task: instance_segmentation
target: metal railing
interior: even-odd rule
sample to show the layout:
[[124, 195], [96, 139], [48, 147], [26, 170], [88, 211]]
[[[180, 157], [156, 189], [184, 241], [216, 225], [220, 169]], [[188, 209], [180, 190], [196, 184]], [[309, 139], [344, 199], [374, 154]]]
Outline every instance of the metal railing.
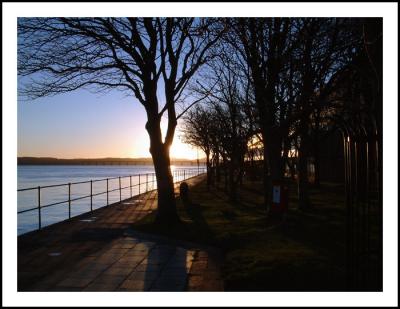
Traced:
[[[111, 192], [119, 191], [119, 202], [122, 202], [122, 190], [130, 188], [130, 194], [128, 199], [150, 191], [157, 190], [153, 187], [156, 180], [155, 173], [147, 173], [145, 174], [137, 174], [126, 176], [122, 176], [100, 179], [85, 181], [73, 182], [60, 184], [41, 186], [19, 189], [16, 191], [19, 192], [37, 190], [37, 207], [34, 207], [18, 211], [18, 215], [29, 212], [38, 211], [38, 229], [42, 229], [42, 210], [46, 208], [62, 204], [68, 203], [68, 219], [72, 218], [71, 217], [72, 202], [84, 199], [90, 199], [90, 212], [93, 212], [93, 197], [106, 194], [106, 204], [96, 208], [96, 209], [108, 206], [110, 205], [109, 196]], [[56, 202], [43, 205], [41, 203], [41, 190], [47, 188], [64, 187], [68, 186], [68, 199], [66, 200]], [[201, 167], [202, 168], [182, 169], [172, 171], [174, 183], [182, 181], [199, 175], [205, 173], [205, 168]], [[87, 184], [90, 183], [90, 194], [78, 197], [71, 198], [72, 186], [77, 185]], [[93, 183], [106, 182], [106, 191], [95, 193], [93, 193]], [[109, 190], [109, 180], [115, 180], [118, 179], [118, 188]], [[129, 178], [129, 186], [121, 186], [121, 180]], [[138, 187], [138, 194], [134, 195], [131, 188]], [[132, 184], [132, 177], [137, 177], [138, 181], [136, 184]], [[141, 188], [145, 188], [144, 192]]]

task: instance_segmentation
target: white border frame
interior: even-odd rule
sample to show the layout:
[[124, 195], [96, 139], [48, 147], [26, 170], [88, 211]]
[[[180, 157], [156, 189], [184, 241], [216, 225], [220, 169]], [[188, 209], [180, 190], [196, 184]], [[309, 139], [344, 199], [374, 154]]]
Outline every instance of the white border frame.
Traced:
[[[397, 107], [398, 98], [397, 89], [398, 76], [397, 71], [398, 3], [204, 3], [30, 3], [3, 3], [2, 29], [3, 33], [3, 170], [3, 284], [3, 306], [167, 306], [348, 306], [397, 306], [397, 271], [397, 204]], [[17, 118], [16, 91], [17, 87], [16, 64], [17, 44], [16, 17], [63, 16], [126, 16], [128, 11], [133, 16], [192, 16], [269, 17], [273, 16], [298, 17], [384, 17], [383, 88], [384, 113], [383, 160], [384, 244], [384, 292], [380, 293], [299, 293], [274, 293], [270, 292], [250, 293], [245, 292], [203, 293], [113, 293], [38, 293], [17, 292], [16, 233], [16, 198]]]

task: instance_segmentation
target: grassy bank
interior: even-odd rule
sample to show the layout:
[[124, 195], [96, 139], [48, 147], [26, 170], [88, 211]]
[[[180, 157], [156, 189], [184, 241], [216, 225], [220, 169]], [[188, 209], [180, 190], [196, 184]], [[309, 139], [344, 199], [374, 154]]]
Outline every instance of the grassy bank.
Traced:
[[344, 269], [345, 249], [345, 216], [343, 187], [341, 185], [324, 183], [321, 188], [311, 190], [311, 200], [315, 209], [307, 214], [296, 209], [297, 196], [295, 185], [290, 185], [289, 211], [283, 224], [268, 223], [265, 209], [263, 208], [262, 186], [261, 182], [245, 182], [238, 192], [239, 200], [232, 204], [223, 189], [212, 188], [208, 189], [204, 181], [190, 189], [190, 203], [185, 203], [178, 197], [178, 210], [183, 223], [173, 227], [163, 227], [154, 224], [154, 214], [148, 216], [134, 225], [134, 228], [145, 232], [156, 233], [179, 239], [188, 240], [221, 248], [224, 254], [223, 269], [223, 276], [226, 291], [336, 291], [345, 290], [345, 273]]

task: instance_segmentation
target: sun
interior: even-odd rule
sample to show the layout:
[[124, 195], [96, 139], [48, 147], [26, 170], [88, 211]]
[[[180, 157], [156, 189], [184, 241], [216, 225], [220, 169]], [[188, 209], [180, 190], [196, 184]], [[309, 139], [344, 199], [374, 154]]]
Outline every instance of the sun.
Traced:
[[170, 152], [170, 156], [171, 158], [180, 159], [188, 159], [193, 160], [198, 158], [198, 156], [202, 156], [202, 155], [201, 151], [196, 148], [189, 145], [181, 142], [179, 138], [175, 138], [173, 144], [171, 145]]
[[[170, 159], [184, 159], [195, 160], [199, 157], [200, 158], [204, 157], [204, 153], [201, 150], [184, 143], [176, 136], [170, 149]], [[140, 158], [146, 157], [150, 157], [149, 146], [149, 140], [148, 136], [144, 134], [142, 135], [138, 134], [133, 143], [131, 152], [130, 153], [130, 157], [135, 158], [142, 157]]]

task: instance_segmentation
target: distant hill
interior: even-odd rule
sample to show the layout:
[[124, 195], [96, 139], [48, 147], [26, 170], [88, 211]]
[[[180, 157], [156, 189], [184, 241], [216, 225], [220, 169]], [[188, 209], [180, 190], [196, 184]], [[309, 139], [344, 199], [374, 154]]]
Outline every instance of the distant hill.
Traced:
[[[17, 165], [152, 165], [153, 163], [151, 158], [99, 158], [91, 159], [85, 158], [67, 159], [63, 159], [48, 157], [17, 157]], [[197, 160], [181, 159], [171, 159], [171, 164], [176, 165], [197, 165]], [[205, 159], [203, 158], [199, 160], [201, 165], [205, 163]]]

